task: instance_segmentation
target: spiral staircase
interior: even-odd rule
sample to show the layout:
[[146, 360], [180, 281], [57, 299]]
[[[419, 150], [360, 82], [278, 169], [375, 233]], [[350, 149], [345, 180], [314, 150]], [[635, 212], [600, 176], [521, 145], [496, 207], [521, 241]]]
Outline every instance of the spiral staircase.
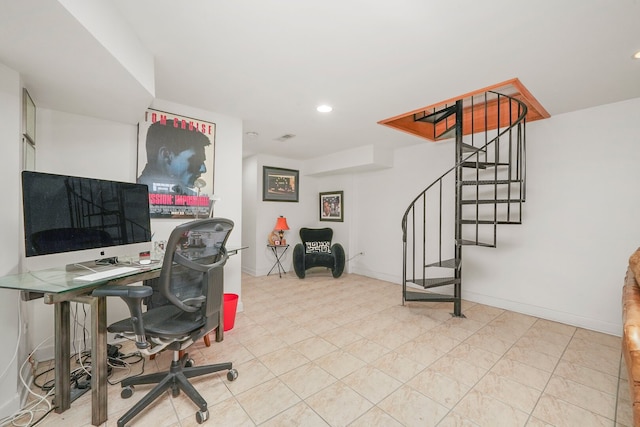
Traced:
[[402, 217], [403, 259], [402, 287], [403, 302], [414, 301], [453, 302], [453, 316], [463, 317], [461, 306], [463, 269], [462, 257], [464, 246], [496, 247], [499, 227], [520, 224], [526, 195], [526, 122], [550, 116], [516, 78], [457, 98], [386, 120], [379, 123], [437, 142], [455, 139], [455, 164], [414, 198]]

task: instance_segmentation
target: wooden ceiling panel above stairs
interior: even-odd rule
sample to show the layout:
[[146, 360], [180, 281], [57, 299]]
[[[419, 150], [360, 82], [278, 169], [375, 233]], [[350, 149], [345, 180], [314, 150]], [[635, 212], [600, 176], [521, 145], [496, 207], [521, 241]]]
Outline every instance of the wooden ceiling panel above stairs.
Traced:
[[[495, 129], [509, 123], [510, 120], [518, 116], [518, 111], [511, 111], [512, 117], [504, 113], [505, 109], [498, 109], [498, 103], [509, 103], [507, 99], [501, 98], [490, 100], [485, 99], [485, 93], [490, 92], [495, 92], [515, 98], [527, 105], [526, 121], [530, 122], [550, 117], [550, 115], [518, 79], [514, 78], [510, 80], [487, 87], [450, 99], [383, 120], [377, 123], [432, 141], [444, 140], [453, 137], [448, 131], [455, 122], [455, 114], [445, 120], [431, 120], [429, 116], [436, 112], [440, 112], [449, 106], [453, 106], [457, 100], [463, 100], [463, 135]], [[471, 106], [486, 103], [486, 114], [478, 109]], [[499, 121], [497, 117], [498, 111], [503, 111]], [[474, 114], [469, 113], [474, 110]]]

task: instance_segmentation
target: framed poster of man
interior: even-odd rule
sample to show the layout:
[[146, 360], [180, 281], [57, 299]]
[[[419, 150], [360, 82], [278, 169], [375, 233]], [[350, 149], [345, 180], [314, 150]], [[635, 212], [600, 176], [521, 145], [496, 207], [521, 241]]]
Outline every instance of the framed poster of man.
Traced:
[[148, 109], [138, 127], [138, 141], [137, 182], [147, 184], [149, 188], [150, 213], [152, 218], [205, 218], [210, 216], [212, 207], [211, 197], [214, 193], [215, 124], [213, 123], [152, 109]]

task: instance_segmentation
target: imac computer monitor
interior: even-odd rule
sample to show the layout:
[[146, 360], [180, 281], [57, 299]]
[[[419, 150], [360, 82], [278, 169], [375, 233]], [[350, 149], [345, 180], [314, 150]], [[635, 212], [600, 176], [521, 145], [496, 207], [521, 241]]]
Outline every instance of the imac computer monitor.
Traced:
[[141, 184], [53, 174], [29, 171], [23, 171], [22, 178], [24, 226], [25, 269], [30, 271], [120, 257], [137, 255], [150, 250], [151, 234], [148, 189], [147, 185]]

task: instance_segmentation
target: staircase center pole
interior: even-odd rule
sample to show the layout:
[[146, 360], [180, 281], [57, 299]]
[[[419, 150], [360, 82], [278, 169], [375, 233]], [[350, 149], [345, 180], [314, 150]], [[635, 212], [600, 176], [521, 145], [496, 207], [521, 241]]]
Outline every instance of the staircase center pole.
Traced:
[[453, 315], [456, 317], [462, 317], [461, 306], [462, 263], [462, 190], [463, 170], [462, 166], [463, 152], [463, 107], [462, 100], [457, 100], [456, 105], [455, 142], [456, 161], [457, 167], [455, 173], [456, 180], [455, 185], [455, 260], [457, 260], [458, 266], [455, 270], [455, 278], [458, 279], [454, 285], [454, 294], [455, 298]]

